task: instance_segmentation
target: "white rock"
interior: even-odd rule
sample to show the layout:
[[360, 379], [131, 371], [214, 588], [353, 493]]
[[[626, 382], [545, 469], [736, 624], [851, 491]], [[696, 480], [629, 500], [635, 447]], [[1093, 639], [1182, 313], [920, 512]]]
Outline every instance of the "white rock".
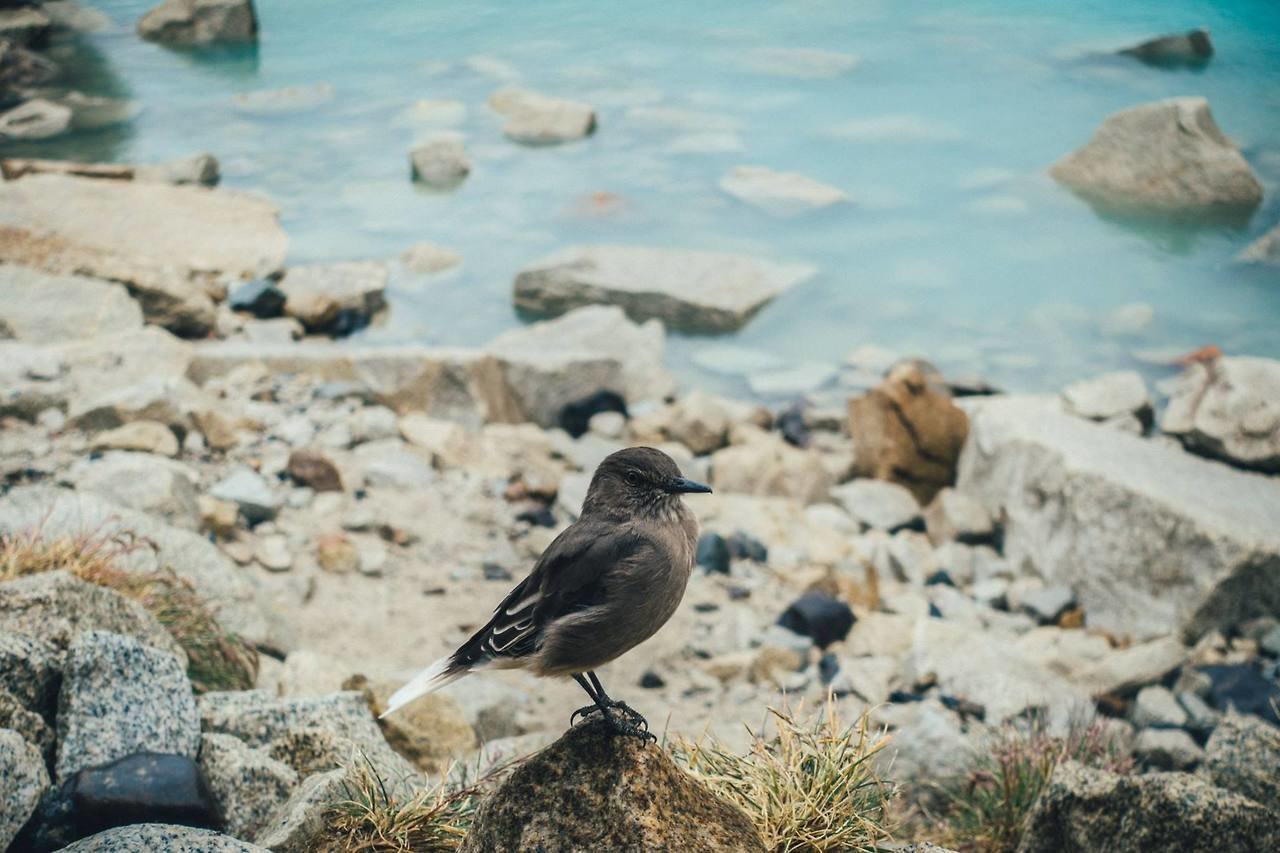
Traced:
[[514, 88], [504, 88], [493, 94], [488, 101], [493, 110], [506, 118], [503, 131], [506, 136], [514, 141], [529, 145], [550, 145], [581, 139], [593, 133], [596, 128], [596, 117], [591, 105], [547, 96], [535, 92]]
[[461, 183], [472, 170], [462, 137], [456, 134], [439, 134], [416, 145], [409, 153], [412, 175], [414, 180], [436, 189], [451, 189]]
[[1204, 759], [1204, 751], [1188, 732], [1180, 729], [1166, 729], [1150, 728], [1139, 732], [1133, 744], [1134, 756], [1145, 766], [1156, 770], [1179, 771], [1191, 770]]
[[856, 520], [867, 528], [880, 529], [892, 532], [919, 522], [921, 517], [920, 506], [909, 490], [897, 484], [873, 479], [858, 479], [835, 487], [831, 491], [831, 497], [838, 503]]
[[399, 423], [394, 411], [384, 406], [366, 406], [353, 413], [349, 420], [353, 443], [362, 443], [396, 437], [399, 433]]
[[924, 511], [924, 520], [929, 538], [936, 545], [953, 541], [965, 543], [983, 542], [991, 539], [994, 534], [994, 523], [990, 513], [982, 503], [972, 496], [947, 486], [939, 492]]
[[1158, 727], [1180, 727], [1187, 723], [1187, 714], [1170, 690], [1158, 685], [1143, 687], [1138, 693], [1130, 710], [1130, 720], [1137, 728]]
[[803, 503], [814, 503], [826, 499], [834, 479], [816, 455], [794, 447], [771, 434], [749, 443], [729, 446], [714, 453], [711, 458], [711, 483], [716, 491], [736, 492], [753, 495], [791, 497]]
[[414, 244], [403, 252], [400, 257], [401, 262], [407, 270], [416, 274], [430, 275], [446, 271], [461, 263], [461, 256], [448, 249], [430, 242], [420, 242]]
[[95, 460], [83, 460], [74, 464], [68, 472], [68, 477], [78, 490], [99, 495], [110, 502], [155, 516], [179, 528], [195, 530], [199, 527], [200, 515], [195, 487], [196, 475], [181, 464], [147, 453], [112, 451]]
[[310, 329], [322, 329], [331, 323], [343, 312], [351, 312], [363, 319], [369, 318], [384, 306], [384, 294], [388, 280], [388, 272], [384, 264], [374, 262], [342, 262], [338, 263], [309, 265], [289, 268], [278, 286], [286, 297], [284, 312]]
[[281, 534], [272, 534], [259, 539], [254, 551], [255, 558], [259, 564], [270, 571], [287, 571], [292, 567], [293, 559], [287, 537]]
[[702, 455], [716, 451], [726, 444], [731, 423], [728, 410], [714, 397], [700, 390], [694, 390], [682, 398], [672, 407], [671, 418], [665, 431], [670, 438], [683, 444], [695, 454]]
[[36, 97], [0, 114], [0, 140], [13, 140], [17, 141], [46, 139], [66, 133], [70, 129], [73, 113], [69, 107]]
[[84, 338], [140, 328], [143, 320], [141, 308], [120, 284], [78, 276], [52, 275], [17, 265], [0, 265], [0, 324], [8, 329], [12, 337], [43, 343], [66, 339]]
[[1280, 361], [1253, 357], [1227, 357], [1218, 359], [1211, 364], [1193, 363], [1180, 377], [1160, 424], [1163, 433], [1178, 436], [1188, 448], [1204, 455], [1222, 459], [1235, 465], [1271, 473], [1280, 473]]
[[111, 450], [138, 451], [172, 457], [177, 456], [179, 451], [178, 441], [171, 428], [165, 424], [149, 420], [137, 420], [97, 434], [92, 439], [91, 448], [95, 450]]
[[725, 192], [744, 202], [774, 215], [788, 217], [847, 201], [846, 193], [796, 172], [778, 172], [763, 166], [744, 165], [733, 168], [720, 179], [719, 186]]
[[283, 501], [280, 496], [261, 475], [247, 467], [239, 466], [208, 491], [210, 496], [237, 504], [242, 514], [252, 523], [268, 520], [274, 518]]
[[1131, 414], [1149, 418], [1151, 413], [1151, 402], [1145, 383], [1136, 371], [1120, 371], [1078, 381], [1065, 387], [1062, 392], [1063, 403], [1067, 411], [1084, 418], [1103, 421]]

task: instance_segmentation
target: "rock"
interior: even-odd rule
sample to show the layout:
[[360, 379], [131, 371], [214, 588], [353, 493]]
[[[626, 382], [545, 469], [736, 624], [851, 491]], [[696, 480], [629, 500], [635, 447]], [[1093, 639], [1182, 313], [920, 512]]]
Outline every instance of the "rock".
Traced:
[[39, 749], [27, 741], [15, 731], [0, 728], [0, 847], [7, 850], [21, 828], [34, 811], [49, 784], [49, 776]]
[[33, 175], [18, 181], [0, 182], [0, 261], [27, 265], [52, 273], [80, 273], [123, 283], [139, 302], [147, 320], [184, 335], [203, 336], [213, 328], [216, 315], [204, 281], [212, 276], [256, 277], [281, 267], [287, 242], [273, 205], [252, 196], [204, 188], [141, 182], [106, 181], [60, 175]]
[[363, 326], [384, 306], [384, 294], [388, 279], [388, 271], [383, 264], [375, 262], [345, 262], [302, 266], [289, 268], [278, 286], [286, 297], [284, 308], [286, 314], [299, 320], [309, 330], [315, 332], [348, 332]]
[[[82, 581], [67, 571], [60, 570], [35, 574], [0, 583], [0, 631], [6, 632], [4, 660], [27, 651], [32, 655], [10, 681], [7, 669], [3, 685], [26, 703], [31, 709], [51, 719], [52, 713], [50, 692], [61, 668], [49, 648], [60, 650], [70, 645], [75, 637], [85, 632], [108, 631], [133, 637], [154, 648], [178, 655], [183, 654], [175, 640], [152, 615], [135, 602], [111, 590]], [[38, 639], [32, 642], [11, 639], [12, 634], [25, 634]]]
[[202, 46], [224, 43], [239, 43], [256, 41], [258, 29], [257, 17], [251, 0], [166, 0], [146, 13], [138, 22], [138, 33], [143, 39], [181, 47]]
[[625, 398], [611, 390], [599, 390], [579, 399], [571, 401], [562, 407], [557, 418], [557, 425], [576, 440], [589, 432], [594, 432], [591, 428], [591, 422], [599, 415], [615, 415], [622, 419], [622, 426], [625, 426], [627, 410]]
[[[465, 757], [478, 747], [476, 734], [457, 702], [451, 696], [435, 693], [421, 698], [394, 715], [378, 721], [390, 746], [427, 773], [438, 773], [448, 768], [451, 762]], [[399, 685], [385, 682], [369, 682], [361, 676], [356, 676], [343, 686], [361, 690], [373, 715], [378, 716], [385, 712], [388, 699]]]
[[823, 465], [818, 455], [793, 447], [772, 435], [763, 435], [747, 443], [732, 445], [716, 452], [710, 458], [710, 481], [717, 492], [735, 492], [753, 495], [790, 497], [807, 504], [822, 501], [828, 498], [834, 478]]
[[1121, 776], [1102, 770], [1088, 769], [1072, 760], [1058, 766], [1026, 821], [1018, 853], [1034, 853], [1065, 850], [1107, 850], [1122, 853], [1165, 849], [1251, 852], [1274, 848], [1280, 841], [1280, 814], [1240, 796], [1213, 786], [1196, 777], [1181, 773], [1157, 773], [1140, 776]]
[[434, 275], [458, 266], [462, 260], [460, 255], [444, 247], [428, 242], [419, 242], [411, 246], [400, 255], [400, 261], [409, 272], [421, 275]]
[[134, 180], [167, 183], [177, 185], [197, 185], [211, 187], [218, 184], [220, 177], [220, 168], [218, 160], [212, 155], [207, 153], [201, 153], [159, 164], [134, 166]]
[[596, 117], [591, 105], [547, 96], [535, 92], [514, 88], [504, 88], [491, 95], [488, 106], [507, 119], [502, 130], [509, 139], [527, 145], [551, 145], [577, 140], [590, 135], [596, 130]]
[[924, 510], [924, 520], [927, 536], [936, 547], [952, 541], [966, 544], [979, 544], [991, 542], [995, 535], [994, 521], [985, 506], [971, 495], [947, 487], [939, 491], [931, 503]]
[[709, 532], [701, 535], [697, 541], [695, 559], [696, 564], [702, 567], [709, 573], [729, 574], [731, 557], [728, 545], [725, 539], [717, 533]]
[[289, 653], [280, 669], [278, 691], [282, 697], [320, 696], [338, 692], [343, 689], [342, 685], [350, 674], [350, 669], [336, 659], [305, 649], [299, 649]]
[[1276, 225], [1251, 243], [1237, 256], [1237, 261], [1248, 264], [1255, 264], [1275, 266], [1280, 266], [1280, 225]]
[[264, 568], [270, 571], [288, 571], [293, 566], [293, 558], [287, 536], [276, 534], [263, 537], [257, 543], [254, 550], [254, 559]]
[[601, 245], [567, 248], [519, 272], [514, 284], [515, 307], [531, 313], [557, 315], [579, 306], [596, 303], [620, 305], [636, 322], [656, 318], [674, 330], [708, 333], [733, 331], [745, 325], [762, 307], [783, 292], [813, 275], [812, 267], [776, 264], [741, 255], [635, 246]]
[[308, 776], [295, 790], [254, 840], [274, 853], [309, 853], [320, 847], [320, 839], [328, 834], [327, 814], [334, 804], [348, 798], [350, 794], [347, 769], [337, 769]]
[[360, 561], [359, 553], [356, 547], [347, 537], [340, 535], [321, 536], [316, 543], [316, 558], [321, 568], [325, 571], [333, 573], [348, 573], [358, 570]]
[[665, 331], [657, 322], [634, 323], [617, 307], [590, 306], [576, 309], [556, 319], [540, 322], [499, 335], [485, 349], [498, 360], [505, 385], [514, 401], [519, 420], [528, 420], [545, 427], [557, 425], [564, 406], [603, 391], [615, 392], [629, 402], [664, 398], [675, 390], [674, 380], [664, 367]]
[[1146, 728], [1138, 733], [1133, 745], [1134, 755], [1145, 767], [1160, 770], [1185, 771], [1194, 769], [1201, 761], [1205, 752], [1185, 730], [1177, 729]]
[[278, 317], [283, 312], [287, 297], [274, 280], [266, 278], [258, 278], [240, 285], [229, 293], [227, 301], [231, 308], [238, 311], [246, 311], [261, 319]]
[[1255, 715], [1280, 727], [1280, 685], [1262, 675], [1255, 667], [1248, 664], [1222, 664], [1201, 667], [1199, 671], [1210, 678], [1210, 685], [1206, 697], [1212, 706], [1223, 711], [1233, 709], [1240, 713]]
[[1151, 400], [1141, 376], [1135, 371], [1121, 371], [1078, 381], [1067, 386], [1062, 393], [1064, 406], [1068, 412], [1090, 420], [1105, 421], [1126, 415], [1136, 415], [1144, 425], [1150, 425], [1152, 414]]
[[16, 7], [0, 9], [0, 37], [15, 45], [40, 49], [47, 46], [52, 27], [52, 22], [49, 16], [37, 6], [28, 6], [15, 2], [4, 5]]
[[663, 749], [636, 739], [615, 737], [602, 721], [592, 720], [570, 729], [558, 742], [522, 762], [499, 788], [482, 801], [471, 828], [460, 849], [461, 853], [496, 850], [541, 849], [550, 853], [591, 848], [651, 850], [732, 851], [765, 850], [750, 820], [740, 810], [715, 796], [705, 786], [677, 767]]
[[131, 100], [87, 95], [80, 92], [72, 91], [59, 96], [56, 102], [72, 110], [71, 129], [76, 130], [94, 130], [124, 123], [133, 119], [141, 110], [140, 106]]
[[1207, 102], [1203, 97], [1184, 97], [1151, 102], [1109, 115], [1088, 144], [1055, 163], [1049, 171], [1054, 179], [1091, 201], [1118, 208], [1172, 214], [1218, 209], [1252, 211], [1262, 200], [1262, 188], [1241, 153], [1216, 125]]
[[397, 417], [395, 412], [384, 406], [371, 406], [361, 408], [352, 414], [348, 420], [353, 444], [378, 441], [397, 437], [399, 433]]
[[1094, 663], [1080, 672], [1073, 680], [1092, 695], [1115, 694], [1129, 694], [1141, 687], [1158, 681], [1183, 664], [1189, 651], [1175, 638], [1163, 637], [1144, 643], [1135, 644], [1123, 649], [1110, 651]]
[[831, 489], [831, 497], [845, 509], [851, 517], [865, 528], [885, 530], [891, 532], [904, 528], [918, 526], [921, 522], [921, 509], [912, 493], [902, 486], [882, 480], [858, 479]]
[[0, 323], [9, 330], [12, 337], [42, 344], [55, 341], [84, 338], [141, 327], [143, 320], [141, 308], [121, 285], [75, 275], [52, 275], [21, 266], [0, 264]]
[[895, 659], [884, 656], [843, 658], [839, 664], [839, 670], [830, 683], [830, 689], [836, 696], [856, 695], [869, 705], [878, 705], [887, 701], [891, 691], [891, 686], [898, 676], [899, 666]]
[[103, 631], [89, 631], [76, 635], [69, 646], [60, 693], [57, 721], [58, 737], [56, 778], [63, 781], [82, 768], [99, 765], [141, 751], [158, 751], [195, 758], [198, 747], [199, 723], [191, 687], [182, 661], [173, 655], [149, 647], [132, 638]]
[[34, 98], [0, 114], [0, 140], [11, 141], [24, 141], [48, 139], [68, 132], [71, 126], [73, 113], [69, 107], [41, 98]]
[[67, 473], [68, 479], [81, 492], [98, 495], [112, 503], [146, 513], [178, 528], [195, 530], [199, 527], [200, 515], [193, 478], [194, 474], [179, 464], [147, 453], [112, 451], [95, 460], [76, 462]]
[[246, 520], [253, 524], [274, 518], [282, 504], [281, 497], [260, 474], [247, 467], [242, 466], [235, 469], [209, 490], [209, 495], [217, 499], [235, 503]]
[[147, 752], [137, 752], [101, 766], [82, 769], [74, 776], [70, 789], [78, 834], [85, 835], [124, 825], [142, 823], [169, 823], [212, 828], [217, 825], [218, 819], [210, 793], [192, 756]]
[[338, 493], [344, 490], [339, 472], [332, 462], [321, 453], [298, 449], [290, 454], [286, 470], [289, 476], [297, 483], [310, 488], [317, 492], [333, 491]]
[[253, 344], [290, 344], [294, 341], [301, 339], [305, 333], [305, 327], [296, 319], [289, 317], [281, 317], [268, 320], [251, 320], [245, 321], [240, 329], [240, 335], [247, 341]]
[[46, 765], [51, 765], [55, 757], [56, 739], [54, 732], [39, 713], [30, 709], [18, 698], [4, 689], [0, 689], [0, 729], [8, 729], [18, 732], [25, 739], [39, 748]]
[[1076, 597], [1070, 587], [1059, 585], [1046, 586], [1022, 596], [1019, 601], [1020, 608], [1042, 624], [1055, 624], [1062, 614], [1075, 605]]
[[954, 482], [957, 461], [969, 430], [968, 417], [929, 378], [918, 364], [906, 362], [894, 368], [880, 386], [849, 401], [849, 427], [855, 449], [856, 467], [862, 475], [898, 483], [909, 489], [921, 504], [927, 505], [940, 490]]
[[80, 840], [65, 848], [63, 853], [152, 853], [159, 850], [168, 853], [267, 853], [263, 848], [205, 829], [155, 823], [144, 823], [118, 827]]
[[1205, 770], [1214, 784], [1265, 805], [1280, 803], [1280, 778], [1275, 771], [1280, 765], [1280, 730], [1255, 716], [1228, 712], [1214, 730], [1205, 747]]
[[972, 770], [977, 752], [976, 743], [961, 726], [960, 718], [934, 699], [903, 706], [889, 706], [899, 710], [900, 719], [895, 719], [896, 729], [888, 746], [876, 756], [877, 765], [897, 779], [935, 784], [961, 778]]
[[1130, 711], [1130, 720], [1138, 728], [1158, 727], [1163, 728], [1175, 728], [1183, 726], [1187, 721], [1187, 715], [1171, 691], [1159, 685], [1152, 685], [1143, 688], [1138, 692]]
[[1207, 63], [1212, 56], [1214, 51], [1209, 32], [1204, 29], [1196, 29], [1184, 33], [1164, 35], [1118, 51], [1122, 55], [1133, 57], [1151, 65], [1160, 66], [1176, 66], [1180, 65], [1201, 66]]
[[360, 446], [357, 452], [357, 458], [363, 470], [363, 483], [372, 488], [385, 488], [407, 491], [430, 488], [437, 482], [437, 475], [428, 458], [410, 449], [406, 449], [399, 441], [389, 442], [368, 443]]
[[727, 444], [731, 420], [729, 412], [718, 399], [700, 390], [694, 390], [679, 400], [673, 408], [671, 418], [665, 429], [667, 437], [683, 444], [697, 456], [714, 452]]
[[212, 793], [225, 832], [238, 838], [254, 838], [269, 825], [275, 813], [287, 800], [299, 781], [298, 776], [291, 767], [273, 758], [262, 749], [252, 749], [233, 736], [222, 734], [204, 734], [200, 741], [200, 769]]
[[165, 424], [149, 420], [137, 420], [94, 435], [91, 445], [92, 450], [109, 450], [132, 451], [169, 457], [177, 456], [179, 451], [178, 441], [172, 430]]
[[1223, 460], [1235, 466], [1280, 474], [1280, 361], [1253, 357], [1228, 357], [1207, 363], [1195, 362], [1180, 376], [1160, 423], [1162, 432], [1178, 437], [1187, 448], [1199, 454]]
[[822, 649], [846, 637], [855, 621], [854, 613], [846, 603], [817, 592], [810, 592], [803, 595], [789, 606], [778, 619], [778, 624], [797, 634], [811, 638], [814, 644]]
[[[1048, 583], [1072, 586], [1093, 627], [1141, 640], [1180, 631], [1194, 638], [1213, 627], [1225, 627], [1280, 610], [1280, 536], [1271, 520], [1280, 516], [1280, 483], [1202, 460], [1174, 449], [1060, 413], [1052, 405], [1033, 398], [989, 398], [973, 408], [972, 432], [961, 459], [958, 487], [982, 500], [991, 512], [1004, 520], [1004, 555], [1012, 564], [1025, 566]], [[1148, 568], [1161, 566], [1158, 579]]]
[[[109, 163], [82, 163], [77, 161], [24, 158], [11, 158], [0, 161], [0, 170], [6, 180], [14, 180], [31, 174], [54, 174], [122, 181], [137, 180], [173, 184], [197, 184], [207, 186], [215, 186], [219, 179], [217, 159], [208, 154], [200, 154], [162, 164], [133, 165]], [[73, 121], [103, 124], [115, 123], [132, 117], [136, 111], [131, 102], [108, 99], [91, 99], [78, 93], [70, 93], [62, 102], [73, 109]], [[72, 0], [55, 0], [55, 2], [69, 2]]]
[[416, 145], [409, 153], [412, 179], [435, 189], [452, 189], [461, 183], [470, 172], [471, 167], [461, 136], [454, 134], [442, 134]]
[[847, 196], [840, 190], [796, 172], [778, 172], [762, 166], [736, 166], [720, 179], [719, 186], [725, 192], [744, 202], [774, 215], [788, 217], [847, 201]]

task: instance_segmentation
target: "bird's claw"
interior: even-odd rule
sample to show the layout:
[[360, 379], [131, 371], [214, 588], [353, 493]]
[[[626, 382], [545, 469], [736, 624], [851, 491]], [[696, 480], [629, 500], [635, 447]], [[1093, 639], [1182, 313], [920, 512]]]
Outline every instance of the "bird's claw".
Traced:
[[[647, 720], [623, 701], [609, 700], [606, 707], [609, 712], [618, 712], [605, 714], [605, 718], [615, 733], [639, 738], [656, 743], [657, 737], [649, 731]], [[575, 725], [579, 718], [586, 718], [593, 714], [604, 713], [605, 709], [595, 703], [577, 709], [571, 714], [570, 725]]]
[[602, 713], [600, 705], [592, 704], [577, 709], [571, 714], [570, 725], [575, 725], [579, 717], [585, 718], [594, 713]]

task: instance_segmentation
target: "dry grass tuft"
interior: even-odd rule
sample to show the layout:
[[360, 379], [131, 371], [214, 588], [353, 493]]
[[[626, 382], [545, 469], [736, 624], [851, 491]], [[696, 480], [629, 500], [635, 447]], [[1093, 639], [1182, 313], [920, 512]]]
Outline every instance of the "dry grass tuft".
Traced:
[[871, 851], [891, 834], [889, 808], [897, 790], [878, 776], [873, 765], [873, 756], [889, 742], [884, 735], [871, 736], [865, 712], [852, 726], [842, 726], [833, 700], [828, 701], [824, 712], [807, 721], [798, 721], [799, 713], [769, 709], [778, 733], [768, 740], [752, 732], [753, 748], [743, 756], [713, 740], [700, 742], [677, 740], [672, 749], [676, 759], [721, 796], [739, 806], [753, 820], [770, 850], [782, 853], [805, 851]]
[[188, 674], [197, 693], [216, 690], [240, 690], [254, 687], [258, 665], [257, 653], [236, 636], [222, 628], [190, 584], [166, 568], [152, 572], [122, 570], [116, 565], [138, 550], [153, 547], [148, 541], [125, 534], [110, 535], [86, 534], [75, 537], [46, 539], [38, 532], [0, 535], [0, 581], [55, 570], [65, 570], [85, 580], [134, 599], [152, 614], [171, 633], [188, 656]]

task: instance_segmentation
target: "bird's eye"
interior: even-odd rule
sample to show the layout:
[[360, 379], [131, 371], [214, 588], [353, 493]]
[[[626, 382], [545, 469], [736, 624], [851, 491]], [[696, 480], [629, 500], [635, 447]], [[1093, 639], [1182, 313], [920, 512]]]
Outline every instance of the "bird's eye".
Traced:
[[636, 486], [640, 485], [641, 479], [640, 473], [634, 470], [630, 470], [625, 473], [624, 478], [629, 485]]

